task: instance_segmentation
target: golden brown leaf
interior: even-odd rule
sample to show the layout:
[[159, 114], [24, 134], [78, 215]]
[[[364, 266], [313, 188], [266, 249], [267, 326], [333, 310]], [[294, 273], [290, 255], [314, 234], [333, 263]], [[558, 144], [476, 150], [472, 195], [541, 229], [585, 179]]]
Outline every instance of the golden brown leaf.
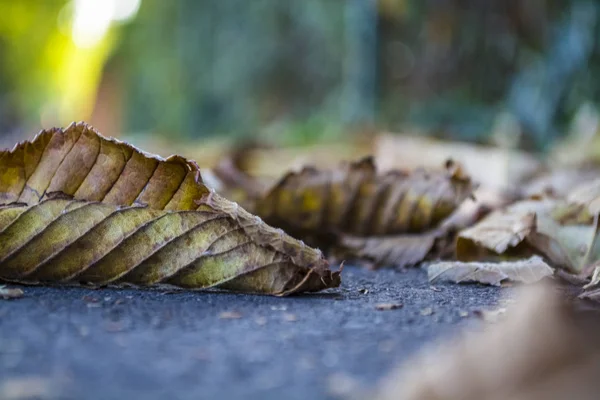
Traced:
[[146, 285], [168, 284], [189, 288], [220, 287], [234, 290], [282, 295], [300, 291], [314, 291], [339, 285], [339, 272], [331, 272], [320, 251], [308, 247], [277, 229], [269, 226], [237, 205], [219, 196], [205, 186], [195, 163], [176, 156], [164, 160], [144, 153], [125, 143], [104, 138], [87, 125], [82, 123], [40, 133], [33, 141], [19, 144], [11, 151], [0, 152], [0, 279], [27, 283], [50, 282], [89, 282], [96, 285], [115, 283]]
[[438, 234], [434, 229], [455, 210], [472, 191], [471, 181], [456, 164], [449, 163], [444, 171], [427, 171], [420, 169], [410, 173], [394, 171], [378, 175], [371, 158], [366, 158], [358, 162], [343, 164], [341, 168], [330, 170], [318, 170], [314, 168], [304, 168], [300, 173], [289, 173], [264, 196], [256, 202], [255, 212], [269, 223], [282, 228], [294, 235], [324, 246], [339, 243], [353, 255], [374, 260], [378, 263], [409, 265], [421, 261], [431, 248]]
[[453, 212], [472, 191], [470, 179], [464, 176], [461, 170], [452, 164], [444, 171], [435, 173], [419, 170], [409, 174], [398, 171], [378, 175], [371, 158], [366, 158], [358, 162], [347, 164], [336, 170], [319, 170], [312, 168], [305, 168], [299, 173], [289, 173], [257, 204], [256, 209], [258, 214], [275, 225], [287, 226], [290, 230], [310, 233], [337, 232], [364, 236], [422, 232], [434, 227]]

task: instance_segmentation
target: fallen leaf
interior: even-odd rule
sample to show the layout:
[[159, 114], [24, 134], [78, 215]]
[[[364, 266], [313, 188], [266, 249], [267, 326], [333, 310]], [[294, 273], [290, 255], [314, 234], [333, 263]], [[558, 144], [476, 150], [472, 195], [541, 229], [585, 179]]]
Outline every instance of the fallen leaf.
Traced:
[[403, 304], [401, 303], [380, 303], [375, 305], [376, 310], [383, 311], [394, 310], [399, 309], [403, 307]]
[[520, 249], [516, 249], [536, 227], [536, 217], [537, 213], [551, 212], [555, 202], [547, 201], [524, 201], [512, 205], [505, 209], [501, 209], [493, 212], [475, 225], [460, 232], [457, 239], [456, 246], [457, 259], [465, 261], [477, 260], [490, 255], [502, 255], [513, 250], [518, 255]]
[[551, 215], [556, 205], [556, 201], [547, 200], [529, 200], [516, 203], [504, 209], [495, 211], [475, 225], [459, 233], [456, 244], [456, 257], [462, 261], [471, 261], [503, 257], [518, 258], [528, 257], [534, 254], [540, 254], [547, 258], [553, 266], [565, 268], [574, 272], [580, 272], [584, 267], [600, 258], [600, 245], [593, 245], [596, 234], [596, 227], [589, 225], [568, 225], [564, 226], [555, 221]]
[[428, 171], [421, 169], [408, 173], [393, 171], [379, 175], [370, 157], [357, 162], [346, 164], [335, 170], [318, 170], [314, 168], [305, 168], [299, 173], [289, 173], [262, 198], [258, 200], [254, 209], [266, 222], [284, 229], [291, 234], [324, 248], [338, 247], [344, 258], [363, 258], [381, 264], [401, 266], [412, 265], [422, 260], [430, 251], [435, 241], [442, 234], [434, 229], [454, 211], [472, 191], [471, 181], [456, 164], [449, 162], [444, 170]]
[[226, 312], [221, 312], [218, 317], [220, 319], [238, 319], [242, 318], [242, 314], [236, 311], [224, 311]]
[[475, 282], [499, 286], [503, 281], [507, 280], [529, 284], [536, 282], [546, 277], [553, 275], [553, 269], [547, 265], [541, 257], [534, 256], [528, 259], [515, 261], [494, 263], [490, 262], [460, 262], [458, 261], [440, 262], [429, 265], [428, 270], [428, 275], [430, 282], [441, 281], [449, 281], [457, 283], [468, 282]]
[[504, 318], [497, 323], [484, 325], [481, 330], [468, 330], [457, 337], [441, 341], [408, 360], [382, 384], [377, 394], [363, 397], [381, 400], [492, 400], [511, 399], [530, 400], [565, 399], [569, 398], [585, 400], [597, 399], [600, 388], [600, 346], [597, 339], [600, 327], [596, 313], [577, 311], [572, 305], [562, 301], [556, 291], [548, 288], [527, 287], [525, 293], [519, 296], [519, 301], [508, 309]]
[[0, 298], [7, 300], [10, 299], [14, 299], [22, 297], [24, 293], [22, 289], [18, 288], [11, 288], [4, 285], [0, 285]]
[[225, 199], [204, 186], [196, 163], [174, 156], [164, 159], [144, 153], [125, 143], [103, 137], [86, 124], [80, 123], [61, 129], [43, 131], [31, 142], [20, 143], [11, 151], [0, 152], [0, 280], [30, 283], [69, 283], [156, 285], [171, 285], [195, 289], [215, 286], [236, 291], [282, 295], [339, 286], [339, 272], [332, 272], [320, 252], [268, 225], [236, 204]]
[[256, 206], [256, 212], [266, 221], [291, 231], [306, 235], [336, 232], [360, 236], [388, 235], [426, 231], [437, 225], [452, 213], [472, 191], [471, 181], [456, 164], [449, 163], [444, 171], [427, 171], [419, 169], [411, 173], [393, 171], [378, 175], [371, 157], [357, 162], [346, 164], [336, 170], [320, 170], [306, 167], [300, 173], [290, 172], [274, 186]]

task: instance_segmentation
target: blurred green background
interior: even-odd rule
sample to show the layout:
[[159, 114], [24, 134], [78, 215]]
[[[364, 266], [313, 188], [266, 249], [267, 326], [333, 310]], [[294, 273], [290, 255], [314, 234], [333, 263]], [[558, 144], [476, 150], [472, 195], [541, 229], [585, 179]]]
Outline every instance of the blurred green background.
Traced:
[[524, 147], [540, 149], [565, 132], [578, 116], [596, 118], [600, 87], [599, 1], [585, 0], [176, 0], [0, 0], [0, 142], [5, 144], [15, 137], [29, 136], [41, 127], [62, 126], [74, 120], [88, 120], [106, 135], [152, 135], [184, 140], [218, 135], [233, 138], [260, 137], [286, 144], [341, 139], [347, 132], [394, 131], [417, 131], [432, 135], [485, 142], [499, 120], [509, 120]]

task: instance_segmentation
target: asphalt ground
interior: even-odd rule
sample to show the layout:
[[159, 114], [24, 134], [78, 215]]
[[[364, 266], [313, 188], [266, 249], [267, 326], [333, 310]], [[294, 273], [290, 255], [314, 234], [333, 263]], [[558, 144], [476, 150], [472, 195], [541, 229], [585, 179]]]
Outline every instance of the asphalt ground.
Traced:
[[[223, 292], [164, 292], [147, 290], [23, 287], [24, 297], [8, 301], [0, 300], [0, 399], [90, 399], [94, 400], [129, 399], [328, 399], [334, 396], [331, 385], [345, 377], [365, 387], [373, 386], [395, 366], [436, 338], [453, 336], [462, 326], [478, 323], [474, 311], [494, 307], [504, 289], [479, 285], [429, 284], [424, 270], [414, 269], [401, 272], [389, 270], [370, 271], [346, 266], [341, 287], [320, 293], [283, 298], [234, 294]], [[378, 311], [377, 304], [394, 304], [397, 309]]]

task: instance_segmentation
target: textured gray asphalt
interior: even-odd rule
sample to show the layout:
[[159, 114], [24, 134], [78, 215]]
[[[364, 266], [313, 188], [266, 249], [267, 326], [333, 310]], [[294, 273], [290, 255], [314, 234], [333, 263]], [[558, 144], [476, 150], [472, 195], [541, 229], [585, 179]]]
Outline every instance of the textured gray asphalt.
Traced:
[[[386, 270], [370, 271], [349, 267], [344, 270], [342, 287], [319, 294], [282, 298], [211, 292], [182, 292], [168, 293], [134, 290], [24, 287], [25, 297], [10, 301], [0, 301], [0, 393], [24, 396], [19, 390], [30, 389], [30, 399], [110, 399], [331, 399], [327, 382], [335, 375], [348, 376], [367, 386], [373, 384], [409, 355], [437, 337], [451, 335], [472, 319], [464, 317], [464, 312], [495, 306], [502, 289], [477, 285], [438, 284], [434, 289], [428, 284], [425, 272], [417, 269], [401, 272]], [[377, 303], [401, 303], [403, 307], [395, 310], [376, 311]]]

